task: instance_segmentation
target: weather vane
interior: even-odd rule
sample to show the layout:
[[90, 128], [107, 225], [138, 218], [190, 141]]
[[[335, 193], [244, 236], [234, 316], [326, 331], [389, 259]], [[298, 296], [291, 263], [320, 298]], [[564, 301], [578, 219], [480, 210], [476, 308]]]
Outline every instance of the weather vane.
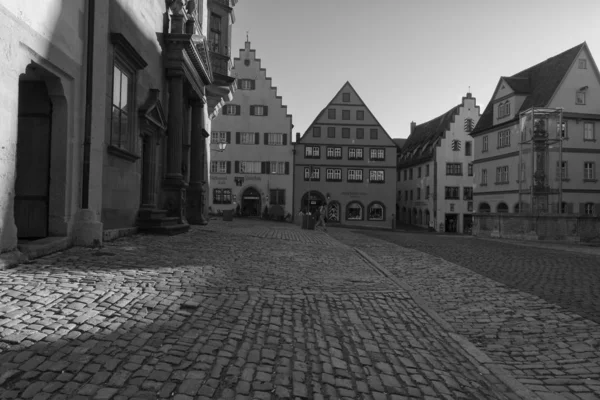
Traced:
[[247, 42], [249, 42], [249, 31], [246, 31]]

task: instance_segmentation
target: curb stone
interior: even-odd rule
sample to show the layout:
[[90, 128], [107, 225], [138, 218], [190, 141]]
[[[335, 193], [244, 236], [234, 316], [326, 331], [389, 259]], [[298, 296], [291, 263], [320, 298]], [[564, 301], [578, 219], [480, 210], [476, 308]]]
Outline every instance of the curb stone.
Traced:
[[409, 296], [413, 299], [415, 303], [435, 321], [448, 332], [450, 337], [456, 341], [459, 345], [468, 355], [487, 369], [518, 396], [523, 399], [532, 400], [542, 400], [540, 397], [521, 383], [510, 373], [500, 365], [493, 362], [490, 357], [485, 354], [466, 338], [456, 333], [452, 326], [439, 315], [422, 297], [418, 295], [414, 289], [405, 283], [400, 281], [389, 271], [378, 263], [365, 252], [357, 248], [353, 248], [358, 255], [369, 265], [388, 278], [396, 285], [407, 291]]

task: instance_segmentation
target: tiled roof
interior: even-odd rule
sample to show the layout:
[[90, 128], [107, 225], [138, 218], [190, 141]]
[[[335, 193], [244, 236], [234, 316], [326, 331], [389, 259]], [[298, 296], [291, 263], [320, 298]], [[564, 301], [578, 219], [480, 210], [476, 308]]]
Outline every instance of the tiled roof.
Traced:
[[[520, 72], [510, 77], [500, 78], [505, 80], [517, 94], [526, 94], [527, 96], [520, 109], [516, 110], [515, 117], [510, 121], [518, 119], [519, 112], [526, 110], [532, 107], [546, 107], [564, 77], [573, 63], [575, 58], [586, 44], [585, 42]], [[493, 126], [493, 112], [494, 102], [490, 101], [480, 118], [477, 125], [471, 134], [474, 134], [483, 131]]]
[[[428, 159], [433, 153], [433, 145], [438, 138], [442, 136], [449, 127], [454, 118], [458, 113], [461, 105], [457, 105], [445, 113], [425, 123], [415, 126], [414, 130], [406, 140], [402, 149], [401, 154], [406, 155], [419, 147], [416, 154], [412, 154], [408, 157], [400, 161], [401, 165], [408, 163], [412, 164], [418, 161]], [[426, 147], [425, 151], [422, 150]], [[425, 145], [430, 144], [430, 146]]]

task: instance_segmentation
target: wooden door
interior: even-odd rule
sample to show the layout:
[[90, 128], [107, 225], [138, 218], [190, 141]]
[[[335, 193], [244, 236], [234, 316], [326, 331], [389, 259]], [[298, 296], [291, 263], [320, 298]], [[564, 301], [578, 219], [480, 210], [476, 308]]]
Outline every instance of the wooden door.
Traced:
[[[18, 122], [17, 165], [16, 173], [14, 214], [19, 238], [42, 238], [48, 236], [49, 192], [51, 117], [48, 107], [27, 109], [27, 102], [20, 102]], [[20, 88], [20, 95], [28, 97], [32, 94], [38, 94], [45, 93], [45, 88], [32, 88], [32, 82], [28, 82], [25, 88]], [[40, 104], [39, 97], [32, 102]], [[51, 106], [48, 98], [47, 106]], [[45, 85], [42, 83], [35, 83], [39, 85]]]

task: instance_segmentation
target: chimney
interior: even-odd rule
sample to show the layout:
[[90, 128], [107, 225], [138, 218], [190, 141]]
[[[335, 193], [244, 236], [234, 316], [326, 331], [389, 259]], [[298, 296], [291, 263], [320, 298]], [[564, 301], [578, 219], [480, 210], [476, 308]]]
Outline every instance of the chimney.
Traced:
[[412, 121], [410, 125], [410, 133], [411, 135], [414, 131], [416, 127], [416, 122]]
[[466, 97], [467, 99], [471, 99], [472, 97], [472, 96], [471, 92], [467, 92]]
[[301, 136], [300, 132], [297, 132], [296, 135], [296, 142], [299, 142]]

